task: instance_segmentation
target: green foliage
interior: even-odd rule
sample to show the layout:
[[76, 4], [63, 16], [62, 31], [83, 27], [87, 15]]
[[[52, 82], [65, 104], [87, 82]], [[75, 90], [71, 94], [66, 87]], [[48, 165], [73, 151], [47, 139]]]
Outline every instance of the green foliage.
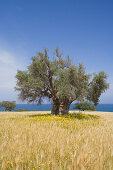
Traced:
[[56, 48], [53, 58], [50, 59], [48, 55], [48, 50], [46, 49], [42, 52], [37, 53], [37, 56], [32, 57], [32, 63], [31, 63], [26, 71], [18, 71], [16, 77], [17, 81], [16, 88], [20, 93], [19, 94], [19, 98], [24, 101], [25, 100], [29, 102], [35, 102], [39, 104], [41, 104], [41, 103], [45, 97], [49, 99], [49, 100], [52, 99], [53, 108], [52, 109], [53, 114], [61, 114], [61, 113], [65, 114], [68, 112], [70, 104], [74, 101], [77, 100], [82, 102], [86, 99], [93, 102], [96, 106], [98, 104], [99, 98], [102, 92], [103, 93], [108, 87], [108, 85], [106, 81], [106, 75], [104, 72], [100, 72], [100, 73], [95, 75], [92, 81], [90, 79], [90, 75], [85, 72], [85, 68], [81, 63], [77, 66], [76, 66], [72, 64], [69, 56], [64, 60], [61, 52], [60, 54], [58, 48]]
[[95, 109], [94, 105], [93, 105], [88, 102], [83, 102], [79, 103], [76, 103], [74, 109], [78, 109], [83, 111], [86, 110], [90, 110], [94, 111]]
[[14, 109], [16, 106], [16, 102], [14, 101], [4, 101], [0, 103], [0, 107], [4, 107], [5, 109], [5, 111], [9, 111], [14, 110]]
[[80, 100], [85, 96], [87, 92], [89, 75], [85, 73], [85, 69], [81, 63], [78, 67], [71, 64], [69, 56], [65, 61], [62, 57], [62, 53], [59, 53], [58, 48], [57, 48], [55, 52], [55, 55], [52, 61], [49, 59], [47, 50], [45, 49], [43, 53], [39, 52], [36, 57], [32, 57], [32, 62], [27, 71], [18, 71], [16, 76], [17, 82], [16, 90], [20, 91], [20, 96], [19, 94], [20, 99], [29, 101], [30, 102], [36, 101], [40, 104], [43, 98], [46, 97], [61, 101], [68, 100], [66, 101], [71, 102], [74, 100]]
[[100, 72], [99, 74], [95, 74], [93, 79], [89, 85], [88, 92], [88, 96], [87, 98], [88, 100], [93, 102], [95, 106], [99, 104], [99, 99], [102, 93], [106, 91], [104, 90], [107, 90], [109, 86], [110, 85], [106, 82], [107, 76], [105, 72]]

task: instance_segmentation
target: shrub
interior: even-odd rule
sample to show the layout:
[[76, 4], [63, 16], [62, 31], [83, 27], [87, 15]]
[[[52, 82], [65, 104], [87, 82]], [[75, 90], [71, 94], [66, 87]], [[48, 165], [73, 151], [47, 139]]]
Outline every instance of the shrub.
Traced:
[[5, 109], [5, 111], [9, 111], [14, 110], [14, 109], [16, 106], [16, 102], [14, 101], [4, 101], [0, 103], [0, 107], [4, 107]]
[[72, 108], [77, 109], [84, 111], [85, 110], [90, 110], [94, 111], [95, 110], [95, 106], [88, 102], [82, 102], [80, 103], [76, 103], [74, 107]]

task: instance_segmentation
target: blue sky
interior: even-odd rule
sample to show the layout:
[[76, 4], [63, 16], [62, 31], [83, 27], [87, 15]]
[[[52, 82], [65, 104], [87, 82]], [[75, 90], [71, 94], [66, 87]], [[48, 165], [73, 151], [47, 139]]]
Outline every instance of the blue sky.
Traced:
[[55, 47], [58, 46], [60, 50], [64, 52], [64, 57], [69, 54], [74, 64], [78, 64], [80, 61], [84, 64], [88, 73], [97, 73], [103, 69], [108, 75], [108, 81], [110, 84], [110, 89], [106, 93], [101, 96], [101, 103], [113, 103], [113, 1], [111, 0], [9, 0], [1, 0], [0, 3], [0, 101], [5, 100], [15, 100], [19, 103], [20, 101], [17, 100], [17, 92], [14, 91], [14, 87], [16, 82], [15, 77], [18, 68], [24, 70], [29, 65], [31, 61], [31, 57], [35, 55], [39, 51], [46, 47], [52, 53]]

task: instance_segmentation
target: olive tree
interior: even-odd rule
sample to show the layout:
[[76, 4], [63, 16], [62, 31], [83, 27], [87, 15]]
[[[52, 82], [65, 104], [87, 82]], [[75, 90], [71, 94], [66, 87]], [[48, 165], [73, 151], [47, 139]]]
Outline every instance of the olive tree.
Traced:
[[70, 57], [68, 57], [64, 60], [61, 53], [59, 51], [57, 47], [55, 50], [54, 56], [50, 59], [48, 55], [48, 50], [46, 49], [42, 52], [37, 53], [37, 56], [32, 57], [32, 61], [27, 70], [25, 71], [18, 71], [16, 76], [17, 82], [16, 88], [19, 92], [19, 98], [24, 101], [25, 100], [30, 103], [31, 102], [35, 102], [40, 105], [44, 98], [49, 98], [52, 102], [52, 109], [51, 113], [55, 115], [62, 114], [68, 114], [69, 108], [71, 103], [76, 100], [81, 101], [87, 98], [89, 86], [89, 78], [90, 76], [86, 73], [84, 68], [82, 64], [80, 64], [77, 66], [71, 63]]

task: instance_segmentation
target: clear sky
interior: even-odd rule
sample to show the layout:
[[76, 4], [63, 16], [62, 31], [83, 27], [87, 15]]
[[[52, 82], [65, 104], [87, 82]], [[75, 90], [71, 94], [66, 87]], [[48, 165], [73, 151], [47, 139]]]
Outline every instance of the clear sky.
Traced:
[[97, 73], [103, 69], [108, 75], [108, 81], [110, 84], [110, 89], [106, 93], [102, 95], [100, 103], [113, 103], [113, 0], [0, 0], [0, 101], [5, 100], [15, 100], [19, 103], [17, 99], [17, 92], [14, 91], [14, 87], [16, 82], [15, 77], [18, 68], [24, 70], [31, 61], [31, 57], [41, 50], [46, 47], [52, 53], [55, 47], [58, 46], [64, 52], [64, 56], [70, 55], [72, 59], [73, 63], [78, 64], [80, 61], [84, 64], [88, 73]]

